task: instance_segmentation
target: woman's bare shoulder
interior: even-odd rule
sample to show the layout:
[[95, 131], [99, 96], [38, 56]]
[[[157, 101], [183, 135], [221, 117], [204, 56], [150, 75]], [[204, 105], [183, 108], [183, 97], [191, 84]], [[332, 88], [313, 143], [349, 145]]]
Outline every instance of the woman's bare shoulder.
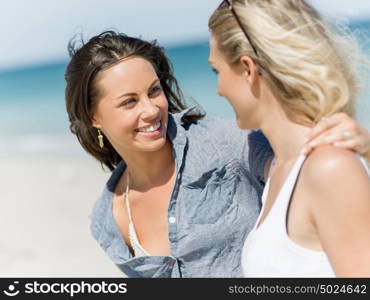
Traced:
[[326, 202], [338, 201], [356, 193], [363, 191], [366, 194], [370, 187], [369, 176], [364, 166], [356, 153], [345, 149], [331, 146], [324, 146], [315, 150], [308, 156], [302, 169], [301, 178], [306, 190], [310, 192], [312, 201], [319, 205], [322, 205], [322, 199]]
[[[320, 183], [322, 179], [327, 180], [331, 178], [346, 177], [362, 173], [366, 175], [366, 171], [357, 154], [349, 150], [332, 146], [324, 146], [316, 149], [308, 156], [304, 165], [303, 174], [307, 180]], [[326, 178], [329, 174], [330, 178]]]

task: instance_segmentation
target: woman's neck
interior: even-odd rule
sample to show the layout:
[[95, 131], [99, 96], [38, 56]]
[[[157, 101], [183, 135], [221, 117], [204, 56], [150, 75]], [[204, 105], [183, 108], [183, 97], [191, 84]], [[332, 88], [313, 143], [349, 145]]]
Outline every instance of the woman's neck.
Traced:
[[147, 152], [133, 153], [124, 155], [124, 160], [127, 166], [125, 173], [129, 175], [130, 189], [143, 190], [147, 190], [153, 187], [161, 185], [166, 183], [174, 172], [175, 162], [172, 153], [172, 144], [167, 138], [165, 145], [157, 151], [153, 152]]
[[285, 113], [276, 100], [276, 105], [269, 106], [269, 112], [267, 112], [263, 121], [260, 126], [261, 129], [269, 141], [275, 155], [275, 161], [279, 164], [284, 164], [297, 158], [301, 152], [306, 141], [306, 135], [310, 132], [311, 128], [295, 123], [288, 119]]

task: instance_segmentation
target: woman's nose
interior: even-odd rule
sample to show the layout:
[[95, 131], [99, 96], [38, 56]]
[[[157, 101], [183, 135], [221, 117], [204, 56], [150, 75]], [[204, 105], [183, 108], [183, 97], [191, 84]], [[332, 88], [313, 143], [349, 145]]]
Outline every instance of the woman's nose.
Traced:
[[146, 99], [143, 103], [142, 112], [142, 118], [148, 120], [153, 120], [157, 118], [160, 110], [157, 106], [153, 104], [153, 103], [150, 99]]

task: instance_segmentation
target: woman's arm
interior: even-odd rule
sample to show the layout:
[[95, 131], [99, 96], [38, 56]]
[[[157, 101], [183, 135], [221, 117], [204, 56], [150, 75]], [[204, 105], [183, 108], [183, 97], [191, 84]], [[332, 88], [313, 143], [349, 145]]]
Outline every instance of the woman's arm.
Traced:
[[354, 120], [344, 113], [337, 113], [329, 117], [322, 119], [311, 131], [307, 139], [308, 139], [304, 149], [304, 153], [308, 153], [314, 149], [323, 145], [334, 145], [334, 146], [351, 150], [363, 155], [370, 161], [370, 134], [369, 130]]
[[310, 196], [310, 211], [320, 239], [322, 247], [328, 256], [335, 272], [338, 277], [370, 277], [370, 178], [361, 162], [352, 152], [334, 147], [324, 147], [314, 151], [308, 158], [302, 170], [302, 181]]

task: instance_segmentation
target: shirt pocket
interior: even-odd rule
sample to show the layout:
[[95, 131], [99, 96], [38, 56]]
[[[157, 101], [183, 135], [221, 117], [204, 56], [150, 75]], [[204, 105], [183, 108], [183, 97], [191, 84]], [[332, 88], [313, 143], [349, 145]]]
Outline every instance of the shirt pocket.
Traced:
[[184, 203], [186, 210], [186, 219], [189, 224], [213, 224], [221, 221], [229, 209], [232, 209], [233, 199], [235, 194], [236, 184], [239, 178], [236, 164], [232, 164], [222, 167], [213, 169], [204, 173], [201, 177], [184, 185]]

